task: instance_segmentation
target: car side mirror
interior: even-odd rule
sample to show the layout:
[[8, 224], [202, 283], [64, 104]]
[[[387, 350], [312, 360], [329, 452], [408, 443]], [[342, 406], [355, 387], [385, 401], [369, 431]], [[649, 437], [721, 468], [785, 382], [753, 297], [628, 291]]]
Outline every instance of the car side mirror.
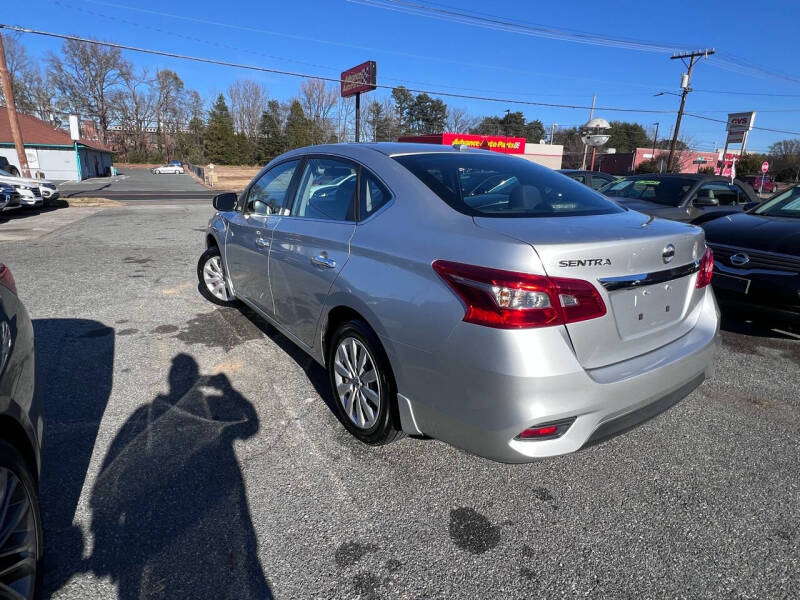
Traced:
[[719, 206], [719, 201], [715, 198], [704, 196], [695, 196], [692, 203], [694, 206], [701, 207], [712, 207]]
[[237, 194], [232, 192], [227, 192], [225, 193], [219, 194], [213, 197], [212, 202], [214, 208], [219, 211], [225, 212], [234, 210], [238, 199]]

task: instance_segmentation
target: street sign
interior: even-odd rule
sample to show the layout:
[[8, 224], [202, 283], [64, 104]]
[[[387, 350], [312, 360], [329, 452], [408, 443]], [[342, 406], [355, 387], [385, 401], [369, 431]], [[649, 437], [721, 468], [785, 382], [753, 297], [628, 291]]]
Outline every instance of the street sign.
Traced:
[[765, 160], [762, 164], [761, 169], [762, 173], [767, 173], [769, 169], [769, 163], [766, 161]]
[[752, 130], [755, 114], [755, 112], [744, 112], [742, 113], [732, 113], [728, 114], [728, 117], [726, 130], [731, 133], [736, 132], [746, 132]]
[[79, 119], [77, 115], [69, 115], [69, 126], [71, 139], [74, 141], [78, 141], [80, 138], [80, 132]]
[[342, 72], [340, 77], [341, 83], [341, 97], [347, 97], [376, 89], [377, 77], [377, 66], [375, 61], [367, 61], [357, 66]]

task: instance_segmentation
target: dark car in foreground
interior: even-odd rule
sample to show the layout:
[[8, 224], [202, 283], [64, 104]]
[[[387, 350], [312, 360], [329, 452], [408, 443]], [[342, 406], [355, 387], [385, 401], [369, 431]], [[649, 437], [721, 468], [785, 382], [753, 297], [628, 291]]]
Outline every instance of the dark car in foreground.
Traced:
[[598, 190], [604, 186], [618, 179], [620, 177], [601, 172], [585, 170], [571, 169], [560, 169], [559, 172], [593, 189]]
[[729, 215], [703, 223], [707, 242], [715, 254], [715, 270], [712, 283], [721, 303], [736, 308], [757, 309], [780, 313], [794, 320], [800, 318], [800, 186], [794, 186], [748, 212]]
[[42, 523], [38, 501], [38, 478], [40, 470], [40, 451], [43, 432], [43, 419], [40, 405], [34, 395], [34, 336], [32, 324], [25, 308], [17, 296], [14, 280], [8, 267], [0, 263], [0, 598], [29, 599], [36, 597], [41, 575], [40, 565], [43, 550]]
[[653, 216], [698, 224], [711, 218], [741, 211], [760, 201], [750, 186], [736, 179], [731, 182], [729, 178], [710, 175], [692, 174], [648, 174], [629, 176], [608, 184], [599, 191], [627, 208]]

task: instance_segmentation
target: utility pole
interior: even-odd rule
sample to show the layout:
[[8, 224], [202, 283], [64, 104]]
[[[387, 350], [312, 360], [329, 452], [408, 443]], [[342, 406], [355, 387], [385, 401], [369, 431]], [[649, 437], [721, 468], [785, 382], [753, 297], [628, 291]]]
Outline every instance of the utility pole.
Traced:
[[656, 153], [655, 155], [657, 145], [658, 135], [658, 131], [660, 123], [655, 121], [654, 126], [655, 124], [655, 130], [653, 143], [652, 158], [652, 159], [655, 164], [656, 157]]
[[0, 33], [0, 83], [5, 96], [6, 110], [8, 116], [10, 129], [12, 137], [16, 150], [20, 166], [20, 174], [24, 177], [30, 177], [30, 173], [19, 126], [14, 100], [13, 91], [11, 87], [10, 78], [8, 71], [2, 33]]
[[[584, 150], [581, 167], [581, 171], [586, 169], [586, 163], [588, 146], [584, 145]], [[589, 120], [593, 119], [593, 114], [596, 101], [596, 95], [594, 93], [591, 107]]]
[[[673, 158], [674, 156], [687, 95], [691, 90], [690, 86], [693, 68], [699, 58], [707, 57], [714, 54], [714, 48], [673, 54], [670, 58], [671, 60], [680, 59], [687, 67], [687, 73], [682, 78], [681, 84], [682, 90], [680, 105], [673, 133], [667, 164], [667, 171], [671, 172], [673, 168]], [[685, 58], [689, 58], [690, 64], [686, 65]]]
[[558, 126], [558, 124], [554, 122], [551, 126], [550, 146], [554, 144], [554, 135], [555, 131]]

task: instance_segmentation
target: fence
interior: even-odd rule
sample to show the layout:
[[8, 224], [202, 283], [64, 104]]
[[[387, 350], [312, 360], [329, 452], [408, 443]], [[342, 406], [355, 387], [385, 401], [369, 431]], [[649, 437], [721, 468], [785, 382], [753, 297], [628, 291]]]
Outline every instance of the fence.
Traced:
[[202, 182], [206, 183], [205, 171], [205, 167], [198, 166], [188, 162], [185, 162], [185, 167], [197, 176]]

